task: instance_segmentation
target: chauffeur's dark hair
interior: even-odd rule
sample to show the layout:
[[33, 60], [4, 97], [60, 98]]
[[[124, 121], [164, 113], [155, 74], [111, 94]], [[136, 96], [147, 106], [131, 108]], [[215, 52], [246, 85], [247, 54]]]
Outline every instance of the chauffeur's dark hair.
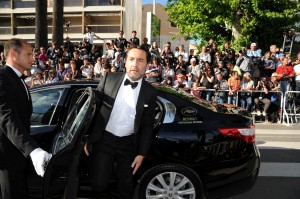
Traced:
[[146, 54], [146, 59], [147, 63], [150, 63], [151, 55], [149, 51], [143, 47], [142, 46], [138, 46], [133, 44], [134, 45], [130, 45], [130, 47], [128, 51], [127, 50], [125, 59], [127, 59], [128, 52], [133, 49], [139, 49], [145, 52]]
[[8, 57], [9, 55], [9, 51], [12, 50], [17, 51], [15, 52], [20, 53], [22, 49], [24, 44], [28, 44], [25, 40], [18, 38], [13, 38], [5, 42], [4, 47], [4, 53], [5, 57]]

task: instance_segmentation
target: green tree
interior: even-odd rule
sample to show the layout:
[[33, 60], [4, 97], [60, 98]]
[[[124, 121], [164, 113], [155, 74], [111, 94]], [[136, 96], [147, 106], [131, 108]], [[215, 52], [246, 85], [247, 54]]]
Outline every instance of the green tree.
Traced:
[[243, 46], [249, 46], [251, 42], [257, 42], [262, 49], [267, 49], [272, 44], [282, 45], [282, 34], [284, 31], [292, 28], [297, 30], [295, 26], [295, 23], [300, 21], [299, 14], [295, 14], [300, 11], [300, 5], [297, 1], [285, 0], [169, 0], [166, 7], [166, 10], [169, 16], [169, 20], [175, 23], [179, 28], [179, 35], [181, 35], [195, 39], [201, 39], [203, 45], [209, 38], [214, 38], [219, 44], [223, 44], [225, 40], [232, 41], [236, 49], [240, 49]]

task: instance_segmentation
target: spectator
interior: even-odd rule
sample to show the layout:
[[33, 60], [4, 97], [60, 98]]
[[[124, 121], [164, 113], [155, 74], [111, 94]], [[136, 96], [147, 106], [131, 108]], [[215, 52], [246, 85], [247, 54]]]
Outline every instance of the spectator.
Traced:
[[285, 95], [285, 92], [290, 90], [290, 82], [292, 81], [292, 77], [296, 76], [294, 70], [292, 66], [288, 66], [288, 58], [285, 57], [282, 62], [282, 66], [281, 64], [277, 69], [276, 72], [278, 75], [279, 80], [281, 81], [281, 85], [280, 86], [281, 90]]
[[63, 81], [65, 78], [66, 72], [67, 74], [67, 69], [65, 67], [63, 62], [59, 62], [58, 67], [57, 73], [58, 81]]
[[175, 72], [170, 66], [170, 64], [168, 60], [166, 60], [165, 63], [165, 67], [163, 69], [162, 74], [162, 78], [165, 79], [170, 77], [171, 79], [172, 77], [172, 82], [174, 81], [175, 77]]
[[223, 75], [221, 73], [217, 73], [217, 80], [215, 85], [214, 86], [215, 92], [214, 101], [215, 101], [222, 104], [225, 103], [226, 103], [227, 93], [226, 93], [228, 89], [228, 84], [226, 80], [224, 78], [223, 80]]
[[48, 73], [48, 77], [46, 81], [45, 80], [45, 84], [54, 83], [58, 82], [58, 77], [56, 75], [56, 71], [54, 70], [50, 70]]
[[115, 66], [111, 66], [110, 72], [118, 72], [117, 69], [117, 67]]
[[230, 62], [230, 63], [235, 64], [235, 50], [230, 47], [230, 42], [228, 41], [226, 41], [224, 45], [224, 49], [225, 55], [224, 60], [223, 60], [225, 65]]
[[26, 82], [27, 87], [31, 87], [31, 85], [33, 77], [30, 70], [26, 70], [24, 71], [24, 75], [26, 78], [24, 80], [25, 84]]
[[160, 58], [161, 50], [158, 46], [156, 41], [153, 41], [151, 46], [149, 50], [149, 51], [151, 54], [151, 55], [152, 60], [155, 56], [158, 60]]
[[[200, 79], [200, 87], [204, 87], [206, 89], [212, 89], [213, 87], [214, 80], [214, 76], [210, 67], [206, 67], [208, 68], [204, 68], [201, 70], [201, 74], [200, 74], [197, 79]], [[201, 97], [202, 99], [206, 99], [208, 101], [212, 100], [211, 99], [212, 92], [210, 91], [202, 91], [201, 93]]]
[[276, 65], [275, 60], [271, 56], [271, 52], [269, 51], [267, 51], [262, 59], [263, 72], [264, 72], [263, 74], [268, 77], [270, 77], [272, 73], [274, 73], [276, 69], [275, 70]]
[[35, 72], [34, 77], [32, 80], [31, 85], [30, 87], [34, 87], [40, 85], [42, 85], [44, 82], [42, 76], [43, 75], [39, 72]]
[[232, 104], [236, 105], [237, 103], [236, 99], [237, 97], [237, 92], [240, 88], [240, 79], [238, 75], [238, 72], [237, 71], [233, 71], [231, 72], [231, 76], [228, 80], [228, 87], [229, 91], [228, 96], [228, 104]]
[[104, 75], [110, 71], [111, 67], [112, 66], [108, 63], [105, 63], [101, 69], [101, 73], [99, 77], [101, 79], [103, 76], [104, 78]]
[[218, 68], [215, 68], [214, 71], [216, 73], [220, 73], [222, 74], [222, 78], [227, 80], [229, 76], [229, 75], [228, 71], [226, 67], [224, 67], [224, 62], [222, 61], [221, 60], [218, 64]]
[[125, 57], [125, 52], [127, 45], [127, 41], [123, 36], [124, 34], [122, 30], [120, 31], [119, 32], [119, 37], [114, 40], [114, 47], [117, 52], [121, 53], [121, 56], [123, 60]]
[[194, 58], [196, 59], [196, 63], [198, 66], [199, 62], [199, 61], [196, 55], [194, 55], [194, 49], [190, 49], [189, 54], [188, 63], [190, 63], [190, 61], [193, 57]]
[[107, 42], [105, 45], [106, 49], [106, 57], [112, 59], [114, 58], [114, 52], [115, 54], [114, 50], [113, 45], [112, 47], [111, 43]]
[[98, 57], [100, 58], [97, 58], [97, 61], [94, 66], [94, 76], [95, 78], [99, 78], [101, 75], [102, 71], [102, 67], [103, 63], [102, 62], [102, 58]]
[[90, 61], [86, 58], [85, 57], [84, 62], [83, 67], [82, 65], [80, 69], [81, 71], [82, 77], [87, 78], [92, 78], [94, 73], [94, 69]]
[[180, 45], [178, 46], [179, 50], [179, 51], [175, 53], [175, 57], [178, 58], [179, 55], [183, 55], [182, 56], [183, 61], [187, 62], [188, 60], [188, 55], [185, 51], [184, 49], [184, 45]]
[[76, 64], [77, 63], [73, 60], [71, 60], [70, 63], [70, 69], [68, 69], [66, 76], [65, 74], [65, 79], [63, 79], [68, 81], [72, 80], [76, 80], [81, 78], [81, 72], [80, 68], [78, 71]]
[[246, 72], [243, 76], [243, 80], [241, 81], [240, 88], [242, 92], [241, 93], [241, 97], [240, 101], [241, 103], [241, 107], [251, 112], [252, 104], [252, 91], [254, 88], [254, 83], [252, 79], [251, 78], [251, 74], [248, 72]]
[[269, 113], [271, 118], [272, 123], [277, 123], [278, 121], [278, 112], [280, 108], [280, 97], [279, 93], [275, 93], [279, 91], [280, 91], [280, 84], [278, 80], [278, 76], [277, 73], [273, 72], [271, 76], [271, 81], [269, 83], [270, 91], [277, 91], [275, 92], [270, 93], [271, 97], [271, 104], [269, 109]]
[[0, 62], [1, 60], [0, 65], [1, 66], [0, 69], [2, 67], [3, 68], [4, 67], [6, 63], [6, 59], [3, 51], [2, 53], [1, 51], [0, 56]]
[[130, 39], [130, 43], [136, 46], [139, 46], [140, 45], [140, 41], [139, 38], [136, 37], [137, 32], [134, 30], [132, 32], [132, 38]]
[[158, 69], [154, 68], [155, 69], [152, 69], [148, 72], [150, 72], [149, 76], [145, 79], [146, 81], [155, 82], [161, 82], [162, 80], [159, 74], [159, 73]]
[[66, 37], [66, 43], [65, 41], [64, 46], [67, 46], [68, 50], [68, 53], [69, 51], [71, 55], [72, 55], [75, 49], [74, 46], [75, 45], [71, 42], [69, 37]]
[[298, 53], [297, 57], [299, 60], [299, 61], [294, 62], [297, 64], [295, 65], [294, 66], [295, 77], [296, 85], [295, 90], [299, 93], [296, 93], [296, 105], [298, 106], [297, 109], [298, 110], [299, 110], [300, 102], [300, 57], [300, 53]]
[[185, 75], [184, 75], [181, 73], [180, 72], [177, 76], [177, 80], [174, 81], [173, 89], [174, 88], [178, 90], [189, 91], [190, 87], [185, 79]]
[[194, 58], [192, 58], [190, 62], [190, 65], [187, 67], [186, 72], [187, 80], [190, 87], [192, 87], [193, 82], [194, 82], [199, 78], [200, 74], [200, 70], [199, 65], [196, 65], [196, 59]]
[[258, 64], [258, 66], [261, 58], [261, 50], [259, 49], [257, 49], [257, 47], [256, 43], [252, 43], [250, 46], [250, 50], [247, 50], [247, 56], [252, 60], [253, 64]]
[[202, 46], [202, 50], [200, 54], [199, 55], [200, 64], [201, 66], [204, 62], [209, 61], [207, 62], [211, 63], [211, 56], [209, 52], [207, 50], [206, 46]]
[[124, 63], [122, 57], [121, 59], [121, 54], [120, 52], [116, 52], [115, 54], [115, 58], [116, 59], [112, 60], [112, 66], [113, 66], [117, 67], [117, 71], [119, 72], [123, 72], [124, 67]]
[[[171, 50], [170, 45], [167, 44], [164, 48], [164, 50], [162, 52], [161, 57], [163, 61], [168, 60], [170, 64], [170, 65], [172, 68], [175, 63], [175, 57], [172, 51]], [[182, 57], [181, 60], [182, 61], [183, 61]], [[180, 63], [184, 64], [183, 62]]]
[[[259, 81], [255, 89], [256, 90], [263, 91], [260, 93], [256, 93], [254, 100], [255, 106], [256, 115], [258, 116], [262, 115], [265, 116], [265, 122], [268, 122], [268, 111], [271, 104], [271, 101], [269, 93], [270, 88], [269, 85], [268, 86], [265, 78], [262, 78], [261, 81]], [[260, 111], [264, 110], [263, 111], [263, 112]]]
[[48, 59], [46, 52], [44, 47], [40, 47], [40, 54], [38, 56], [39, 64], [43, 67]]
[[98, 36], [93, 32], [92, 31], [90, 26], [87, 26], [86, 29], [86, 33], [83, 38], [83, 43], [84, 49], [85, 47], [88, 51], [89, 53], [91, 49], [93, 44], [94, 44], [94, 37], [99, 38], [97, 39], [104, 40]]
[[149, 51], [151, 46], [152, 45], [148, 44], [148, 38], [144, 37], [143, 40], [143, 44], [141, 44], [141, 47], [147, 50], [148, 51]]
[[76, 67], [77, 70], [81, 70], [80, 69], [83, 64], [83, 60], [80, 58], [80, 54], [79, 50], [75, 50], [73, 54], [74, 56], [73, 62], [74, 60]]
[[158, 71], [159, 76], [162, 77], [162, 66], [160, 65], [157, 57], [154, 57], [151, 62], [148, 66], [147, 69], [153, 70], [151, 69], [157, 69]]
[[57, 52], [58, 48], [57, 47], [57, 43], [55, 42], [53, 42], [51, 47], [48, 48], [46, 54], [49, 59], [49, 61], [50, 59], [52, 64], [56, 69], [58, 61]]
[[249, 72], [251, 75], [253, 71], [252, 67], [253, 69], [253, 64], [252, 59], [248, 57], [246, 53], [246, 49], [242, 49], [244, 50], [240, 51], [241, 56], [237, 59], [236, 64], [236, 65], [241, 68], [240, 69], [242, 74], [242, 77], [244, 73]]
[[[178, 62], [175, 68], [175, 73], [176, 75], [181, 74], [185, 75], [186, 73], [186, 66], [184, 60], [183, 62], [183, 58], [182, 55], [179, 55], [178, 58]], [[169, 62], [171, 63], [170, 59]]]

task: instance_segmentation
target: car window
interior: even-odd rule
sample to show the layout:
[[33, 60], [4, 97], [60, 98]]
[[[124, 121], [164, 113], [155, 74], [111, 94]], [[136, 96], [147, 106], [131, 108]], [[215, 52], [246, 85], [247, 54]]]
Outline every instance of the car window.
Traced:
[[58, 104], [59, 100], [62, 95], [64, 90], [63, 88], [58, 88], [60, 89], [42, 90], [34, 92], [31, 93], [33, 108], [33, 112], [31, 118], [31, 125], [48, 125], [54, 122], [55, 123], [57, 122], [58, 116], [60, 114], [54, 114]]

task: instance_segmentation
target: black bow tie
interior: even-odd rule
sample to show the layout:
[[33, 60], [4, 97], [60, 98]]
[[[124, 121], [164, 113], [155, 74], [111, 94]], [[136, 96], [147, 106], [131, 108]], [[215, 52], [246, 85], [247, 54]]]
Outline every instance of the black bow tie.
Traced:
[[28, 77], [23, 74], [19, 77], [24, 80], [25, 79]]
[[128, 79], [126, 79], [124, 83], [125, 87], [126, 86], [130, 84], [132, 88], [133, 89], [134, 89], [138, 86], [138, 82], [132, 82]]

